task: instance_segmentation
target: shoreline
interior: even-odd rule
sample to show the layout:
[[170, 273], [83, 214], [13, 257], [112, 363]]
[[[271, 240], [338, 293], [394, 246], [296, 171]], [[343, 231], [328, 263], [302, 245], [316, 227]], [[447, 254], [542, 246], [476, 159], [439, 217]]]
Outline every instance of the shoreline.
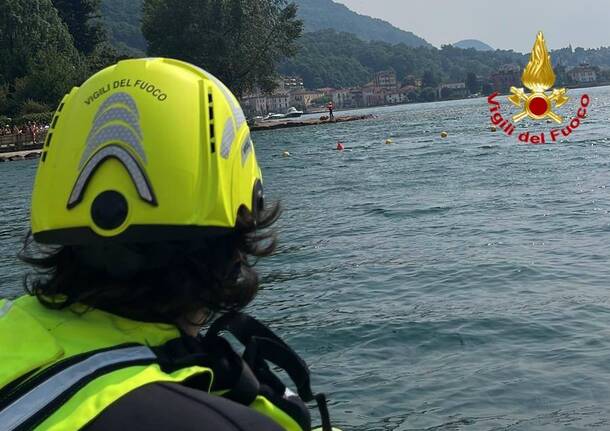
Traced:
[[[428, 104], [467, 100], [473, 100], [486, 98], [490, 95], [481, 94], [477, 96], [451, 98], [447, 98], [429, 101], [421, 101], [378, 105], [343, 108], [335, 109], [334, 113], [363, 110], [378, 108], [382, 108], [399, 106], [412, 105]], [[582, 84], [574, 84], [561, 86], [560, 84], [557, 88], [564, 87], [569, 90], [576, 90], [591, 89], [605, 87], [610, 87], [610, 82], [604, 82], [602, 83], [595, 83], [593, 86], [592, 83]], [[510, 96], [510, 91], [505, 93], [499, 93], [499, 96]], [[316, 112], [312, 112], [311, 114], [316, 114]]]

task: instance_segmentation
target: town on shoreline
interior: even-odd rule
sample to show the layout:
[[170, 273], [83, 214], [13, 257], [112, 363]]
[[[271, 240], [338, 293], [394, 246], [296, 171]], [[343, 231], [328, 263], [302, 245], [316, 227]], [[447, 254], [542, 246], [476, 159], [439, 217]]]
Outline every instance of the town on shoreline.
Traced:
[[[285, 113], [292, 107], [307, 113], [321, 113], [326, 112], [328, 104], [332, 102], [336, 110], [343, 110], [412, 103], [462, 99], [485, 96], [492, 93], [507, 94], [512, 86], [521, 87], [522, 67], [516, 64], [506, 64], [488, 77], [481, 77], [470, 73], [464, 82], [449, 82], [441, 83], [435, 82], [433, 77], [425, 75], [419, 78], [410, 75], [399, 81], [395, 70], [382, 71], [374, 74], [370, 82], [360, 87], [306, 89], [302, 77], [296, 76], [282, 76], [278, 79], [276, 90], [267, 94], [261, 91], [257, 91], [244, 95], [240, 100], [245, 113], [250, 118], [259, 119], [273, 113]], [[584, 63], [576, 67], [566, 70], [559, 75], [558, 80], [562, 87], [573, 88], [602, 86], [610, 83], [600, 72], [599, 68]]]

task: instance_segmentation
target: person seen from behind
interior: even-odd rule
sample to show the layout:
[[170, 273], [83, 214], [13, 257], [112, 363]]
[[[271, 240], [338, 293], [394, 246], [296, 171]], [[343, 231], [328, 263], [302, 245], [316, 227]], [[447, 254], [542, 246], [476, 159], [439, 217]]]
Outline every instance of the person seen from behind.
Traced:
[[[47, 135], [32, 194], [31, 232], [19, 257], [35, 271], [26, 278], [27, 294], [19, 298], [0, 300], [0, 423], [3, 430], [216, 430], [270, 430], [309, 431], [312, 427], [306, 402], [317, 401], [323, 431], [332, 431], [324, 395], [312, 394], [307, 366], [292, 349], [264, 325], [240, 311], [254, 300], [260, 285], [254, 262], [272, 254], [277, 242], [270, 229], [280, 214], [279, 205], [265, 205], [262, 178], [247, 124], [237, 99], [216, 77], [201, 69], [175, 59], [131, 59], [102, 70], [62, 99]], [[230, 332], [244, 347], [243, 355], [238, 354], [221, 334]], [[292, 381], [287, 384], [272, 371], [278, 367], [286, 371]], [[204, 335], [201, 327], [210, 324]]]

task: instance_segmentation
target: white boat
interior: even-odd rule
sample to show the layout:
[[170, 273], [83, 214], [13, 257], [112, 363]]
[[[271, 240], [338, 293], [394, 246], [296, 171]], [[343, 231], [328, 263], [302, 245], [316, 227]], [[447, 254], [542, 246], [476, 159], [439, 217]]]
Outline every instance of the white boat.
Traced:
[[265, 120], [275, 120], [282, 119], [286, 118], [286, 115], [282, 114], [269, 113], [264, 119]]
[[299, 111], [294, 107], [289, 108], [289, 109], [285, 115], [286, 118], [297, 118], [302, 116], [303, 115], [303, 111]]

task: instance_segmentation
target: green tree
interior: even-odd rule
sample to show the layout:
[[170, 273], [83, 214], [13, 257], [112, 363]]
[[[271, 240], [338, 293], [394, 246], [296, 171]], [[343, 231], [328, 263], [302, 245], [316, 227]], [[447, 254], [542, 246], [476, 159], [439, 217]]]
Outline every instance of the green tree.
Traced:
[[417, 91], [416, 90], [412, 90], [408, 92], [407, 96], [408, 102], [416, 102], [419, 100], [419, 96]]
[[469, 72], [466, 77], [466, 81], [465, 83], [466, 87], [468, 90], [469, 94], [474, 94], [479, 92], [481, 88], [481, 85], [477, 77], [473, 72]]
[[86, 73], [85, 69], [68, 31], [50, 0], [0, 0], [0, 74], [0, 86], [5, 94], [2, 109], [4, 113], [14, 114], [21, 110], [21, 104], [28, 99], [55, 106], [66, 90], [80, 81]]
[[425, 87], [437, 87], [439, 83], [439, 79], [437, 77], [432, 71], [428, 70], [426, 70], [423, 75], [422, 78], [422, 86]]
[[430, 87], [426, 87], [421, 90], [420, 97], [420, 101], [428, 102], [435, 101], [437, 97], [437, 92], [435, 88]]
[[46, 52], [49, 56], [58, 55], [73, 59], [77, 57], [70, 34], [58, 15], [50, 0], [0, 0], [0, 61], [0, 80], [11, 83], [17, 78], [27, 75], [31, 62], [38, 52]]
[[295, 54], [297, 48], [296, 41], [302, 31], [302, 23], [296, 17], [297, 10], [295, 4], [289, 4], [284, 0], [145, 0], [142, 24], [143, 33], [148, 42], [148, 55], [173, 57], [193, 63], [211, 72], [224, 82], [239, 96], [257, 86], [268, 91], [275, 86], [276, 67], [283, 58]]
[[569, 76], [567, 72], [566, 67], [562, 64], [558, 64], [554, 69], [555, 74], [556, 76], [556, 80], [555, 85], [558, 86], [564, 85], [569, 83]]
[[[9, 88], [8, 84], [5, 83], [0, 85], [0, 113], [7, 112], [9, 108], [9, 102], [10, 104], [9, 95]], [[2, 126], [2, 121], [0, 121], [0, 126]]]
[[49, 112], [51, 110], [50, 106], [43, 103], [38, 102], [31, 99], [26, 99], [23, 103], [21, 107], [21, 112], [23, 115], [43, 113]]
[[492, 83], [486, 82], [482, 84], [482, 94], [485, 95], [489, 95], [493, 93], [494, 91], [494, 87]]
[[106, 38], [106, 34], [102, 23], [100, 19], [100, 0], [52, 0], [54, 5], [58, 11], [61, 18], [67, 26], [69, 31], [73, 38], [76, 49], [83, 54], [88, 55], [92, 53], [98, 44], [102, 43]]
[[96, 46], [93, 52], [88, 56], [88, 67], [91, 72], [96, 72], [114, 64], [119, 60], [129, 58], [131, 56], [123, 55], [108, 42], [103, 42]]
[[29, 72], [27, 76], [17, 79], [15, 83], [15, 91], [13, 95], [14, 99], [18, 103], [19, 109], [23, 114], [23, 104], [25, 101], [32, 100], [55, 107], [63, 96], [70, 91], [71, 88], [86, 78], [89, 73], [87, 65], [81, 58], [71, 59], [64, 56], [51, 56], [40, 50], [29, 62]]

